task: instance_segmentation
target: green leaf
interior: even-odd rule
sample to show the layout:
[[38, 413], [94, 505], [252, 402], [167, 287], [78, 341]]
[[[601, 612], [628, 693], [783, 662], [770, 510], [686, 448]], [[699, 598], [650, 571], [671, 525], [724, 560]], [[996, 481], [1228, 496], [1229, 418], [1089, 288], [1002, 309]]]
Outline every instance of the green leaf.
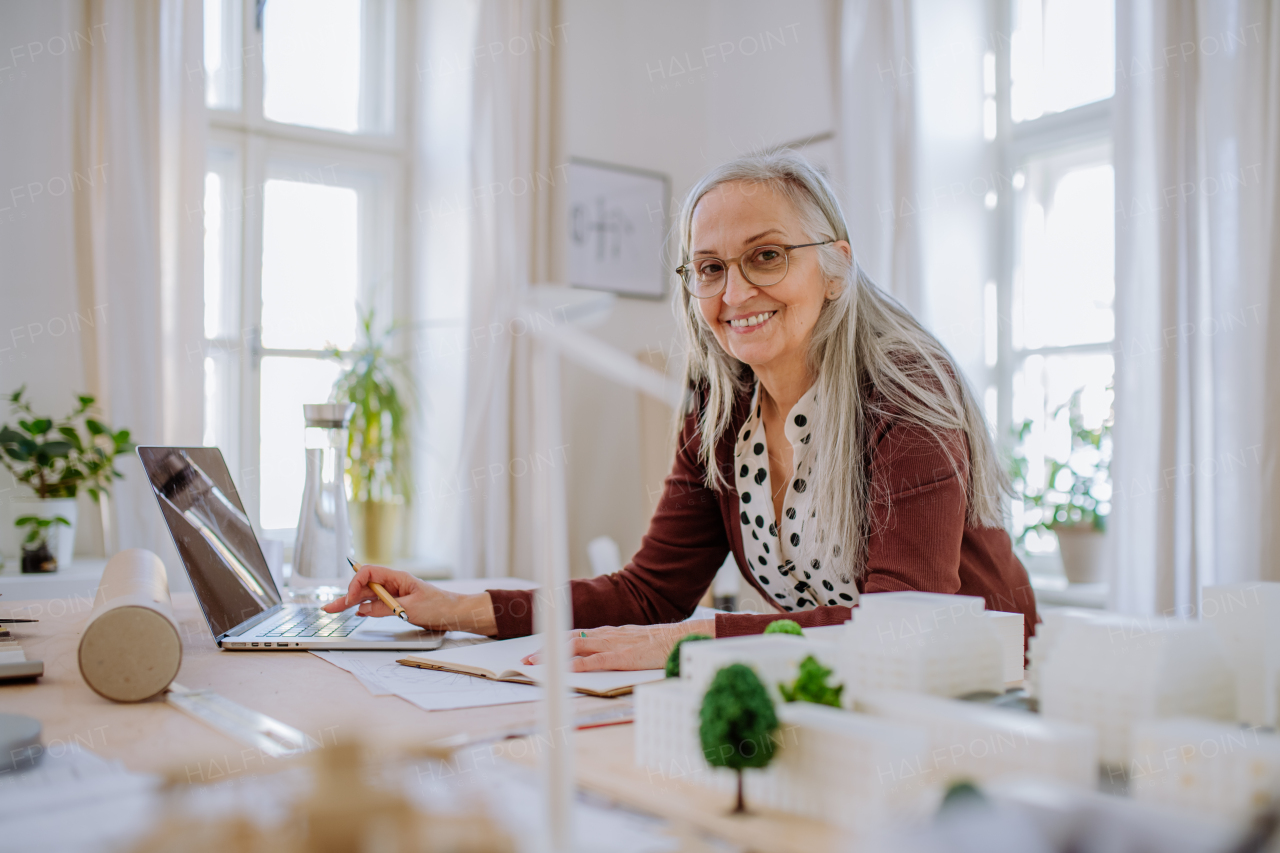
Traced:
[[73, 449], [73, 445], [69, 442], [63, 441], [51, 441], [45, 443], [41, 446], [41, 450], [51, 458], [67, 458]]
[[97, 420], [90, 418], [85, 418], [85, 425], [89, 432], [94, 436], [107, 434], [108, 430]]
[[12, 444], [27, 440], [23, 434], [13, 429], [6, 424], [0, 428], [0, 444]]
[[78, 451], [83, 451], [83, 444], [80, 436], [78, 432], [74, 427], [66, 426], [58, 427], [58, 432], [64, 436], [74, 447]]
[[77, 397], [82, 409], [86, 409], [94, 404], [96, 401], [95, 397], [87, 395], [81, 395]]

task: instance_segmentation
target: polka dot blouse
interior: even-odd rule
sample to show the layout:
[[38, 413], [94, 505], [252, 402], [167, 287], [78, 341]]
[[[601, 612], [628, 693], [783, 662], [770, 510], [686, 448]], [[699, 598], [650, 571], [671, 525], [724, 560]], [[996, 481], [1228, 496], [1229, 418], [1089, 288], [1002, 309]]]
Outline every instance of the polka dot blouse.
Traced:
[[810, 461], [812, 452], [811, 433], [817, 404], [816, 383], [799, 400], [785, 418], [784, 437], [792, 445], [793, 473], [783, 498], [783, 518], [780, 525], [773, 516], [774, 487], [770, 480], [768, 448], [760, 406], [760, 388], [757, 382], [748, 417], [737, 438], [735, 450], [735, 478], [739, 501], [744, 550], [751, 574], [785, 611], [805, 610], [821, 605], [855, 605], [859, 593], [846, 569], [836, 565], [840, 546], [816, 551], [827, 556], [825, 566], [822, 558], [812, 557], [807, 565], [798, 565], [805, 537], [813, 534], [811, 501], [815, 476]]

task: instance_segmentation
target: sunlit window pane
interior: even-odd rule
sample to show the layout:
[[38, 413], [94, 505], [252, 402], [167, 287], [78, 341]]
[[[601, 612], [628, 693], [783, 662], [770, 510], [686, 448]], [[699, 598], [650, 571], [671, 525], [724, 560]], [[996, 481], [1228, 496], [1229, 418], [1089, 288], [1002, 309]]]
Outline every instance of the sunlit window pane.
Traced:
[[328, 402], [333, 384], [340, 372], [340, 365], [333, 361], [305, 358], [265, 357], [261, 363], [260, 408], [261, 415], [260, 466], [261, 526], [268, 529], [289, 528], [297, 524], [305, 478], [304, 433], [303, 404]]
[[243, 53], [240, 48], [241, 32], [241, 0], [204, 0], [204, 66], [206, 77], [206, 104], [214, 109], [239, 109], [242, 61]]
[[272, 0], [266, 6], [263, 25], [264, 116], [275, 121], [348, 132], [359, 130], [361, 74], [361, 0]]
[[[1062, 494], [1053, 494], [1052, 484], [1046, 482], [1047, 460], [1067, 464], [1072, 470], [1067, 476], [1086, 477], [1096, 481], [1089, 494], [1100, 501], [1097, 511], [1100, 516], [1110, 513], [1111, 485], [1105, 462], [1110, 456], [1110, 440], [1106, 439], [1101, 450], [1085, 447], [1074, 447], [1067, 406], [1073, 394], [1079, 391], [1081, 424], [1087, 430], [1097, 430], [1112, 417], [1114, 360], [1110, 353], [1074, 355], [1029, 356], [1015, 373], [1013, 385], [1013, 422], [1016, 428], [1026, 420], [1032, 423], [1020, 445], [1020, 453], [1026, 459], [1026, 479], [1019, 486], [1023, 494], [1041, 494], [1049, 490], [1045, 503], [1050, 506], [1066, 499]], [[1044, 510], [1014, 501], [1013, 522], [1015, 536], [1041, 520]], [[1055, 551], [1057, 541], [1051, 535], [1032, 532], [1023, 543], [1029, 552], [1042, 553]]]
[[216, 338], [223, 326], [223, 254], [224, 244], [221, 176], [214, 172], [206, 174], [204, 205], [204, 325], [206, 338]]
[[1043, 114], [1057, 112], [1110, 97], [1115, 87], [1114, 0], [1012, 0], [1014, 26], [1010, 46], [1011, 74], [1011, 112], [1014, 122], [1036, 118]]
[[1015, 273], [1015, 346], [1027, 348], [1109, 342], [1114, 336], [1114, 173], [1109, 163], [1071, 169], [1057, 177], [1051, 163], [1032, 163], [1027, 168], [1031, 177], [1020, 208], [1019, 263]]
[[264, 347], [292, 349], [350, 348], [355, 338], [357, 307], [358, 203], [355, 189], [283, 180], [270, 180], [265, 183], [263, 206], [262, 340]]

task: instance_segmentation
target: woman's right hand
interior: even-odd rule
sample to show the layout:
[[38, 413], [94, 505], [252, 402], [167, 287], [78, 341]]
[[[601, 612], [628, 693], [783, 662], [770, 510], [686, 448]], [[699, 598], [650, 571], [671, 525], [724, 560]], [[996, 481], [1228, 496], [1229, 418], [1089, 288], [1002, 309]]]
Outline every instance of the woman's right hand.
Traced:
[[408, 573], [374, 565], [365, 565], [353, 576], [346, 595], [336, 599], [323, 607], [326, 612], [335, 613], [359, 604], [358, 615], [374, 617], [392, 616], [393, 612], [367, 584], [377, 581], [404, 608], [409, 621], [424, 628], [439, 631], [464, 631], [492, 636], [497, 633], [493, 604], [488, 592], [471, 595], [446, 592]]

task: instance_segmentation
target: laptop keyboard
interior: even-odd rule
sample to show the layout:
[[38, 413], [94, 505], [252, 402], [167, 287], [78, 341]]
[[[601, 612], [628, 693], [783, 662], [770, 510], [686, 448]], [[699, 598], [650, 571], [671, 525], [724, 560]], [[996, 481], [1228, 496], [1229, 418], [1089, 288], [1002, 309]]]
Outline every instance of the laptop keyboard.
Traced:
[[292, 638], [343, 638], [348, 636], [366, 619], [353, 613], [328, 613], [318, 608], [296, 611], [279, 624], [260, 636], [267, 638], [279, 637]]

